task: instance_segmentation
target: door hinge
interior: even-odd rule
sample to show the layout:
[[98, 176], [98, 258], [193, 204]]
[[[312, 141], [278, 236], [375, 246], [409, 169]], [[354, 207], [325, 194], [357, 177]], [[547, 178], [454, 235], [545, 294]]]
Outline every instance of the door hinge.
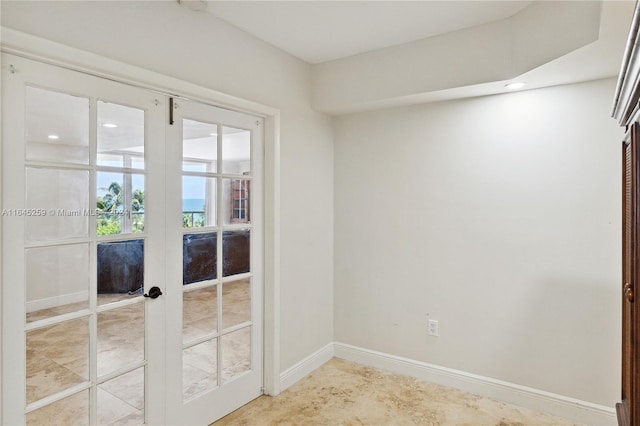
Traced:
[[174, 123], [174, 118], [173, 114], [174, 106], [174, 101], [173, 97], [170, 97], [169, 100], [169, 125], [173, 125]]

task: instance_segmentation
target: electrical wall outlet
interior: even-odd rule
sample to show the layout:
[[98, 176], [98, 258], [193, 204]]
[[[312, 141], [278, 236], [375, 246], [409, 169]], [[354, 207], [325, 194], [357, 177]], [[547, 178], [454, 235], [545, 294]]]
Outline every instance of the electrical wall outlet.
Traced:
[[439, 335], [439, 324], [437, 320], [430, 320], [432, 319], [428, 320], [428, 333], [429, 335], [438, 337]]

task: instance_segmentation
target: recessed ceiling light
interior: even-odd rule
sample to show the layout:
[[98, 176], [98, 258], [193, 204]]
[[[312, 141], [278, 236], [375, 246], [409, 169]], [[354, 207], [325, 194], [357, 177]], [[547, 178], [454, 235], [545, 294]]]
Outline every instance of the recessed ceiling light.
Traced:
[[54, 134], [50, 134], [49, 136], [48, 134], [48, 139], [53, 140], [58, 140], [59, 138], [59, 136]]
[[102, 126], [106, 128], [117, 128], [118, 126], [117, 124], [113, 123], [104, 123]]
[[527, 84], [523, 82], [514, 82], [512, 83], [506, 84], [505, 87], [510, 90], [516, 90], [521, 88], [525, 86]]
[[217, 134], [215, 133], [211, 133], [208, 135], [213, 136], [217, 136]]

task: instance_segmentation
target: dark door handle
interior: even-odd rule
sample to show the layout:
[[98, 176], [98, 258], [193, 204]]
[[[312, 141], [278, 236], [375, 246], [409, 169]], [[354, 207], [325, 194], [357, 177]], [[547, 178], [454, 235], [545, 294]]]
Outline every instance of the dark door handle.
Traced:
[[144, 294], [144, 297], [146, 297], [154, 299], [158, 297], [163, 294], [159, 287], [155, 286], [149, 290], [148, 294]]

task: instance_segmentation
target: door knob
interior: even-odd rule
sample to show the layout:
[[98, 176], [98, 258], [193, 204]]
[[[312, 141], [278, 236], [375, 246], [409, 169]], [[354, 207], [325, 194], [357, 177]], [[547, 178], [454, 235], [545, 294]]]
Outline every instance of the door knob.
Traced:
[[626, 297], [629, 302], [633, 302], [634, 300], [634, 292], [632, 287], [630, 283], [625, 283], [624, 290], [625, 297]]
[[148, 294], [145, 294], [142, 296], [154, 299], [158, 297], [163, 294], [159, 287], [155, 286], [149, 290]]

